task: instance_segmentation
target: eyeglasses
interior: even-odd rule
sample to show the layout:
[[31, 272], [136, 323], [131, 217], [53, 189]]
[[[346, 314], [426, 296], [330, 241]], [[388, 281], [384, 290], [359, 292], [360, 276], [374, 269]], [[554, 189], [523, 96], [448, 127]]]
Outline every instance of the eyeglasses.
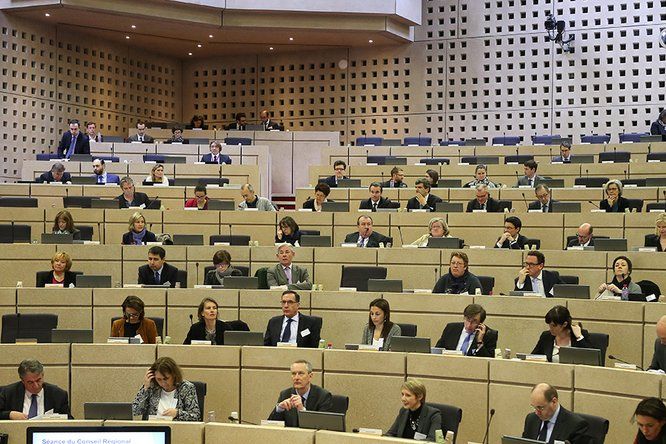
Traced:
[[345, 168], [339, 167], [334, 169], [336, 171], [345, 171]]
[[525, 262], [522, 264], [526, 267], [530, 267], [540, 265], [539, 263], [533, 263]]
[[132, 313], [126, 312], [125, 315], [130, 318], [138, 318], [140, 315], [140, 313]]
[[547, 406], [531, 406], [530, 404], [530, 407], [534, 410], [538, 412], [542, 412], [546, 407]]
[[285, 305], [290, 306], [297, 303], [296, 301], [286, 300], [282, 300], [281, 303], [281, 305]]

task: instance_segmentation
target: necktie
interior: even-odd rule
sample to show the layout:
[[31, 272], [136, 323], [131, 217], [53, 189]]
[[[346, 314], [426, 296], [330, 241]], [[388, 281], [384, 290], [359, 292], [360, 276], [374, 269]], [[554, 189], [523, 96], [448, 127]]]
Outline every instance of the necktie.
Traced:
[[218, 157], [216, 154], [213, 159], [213, 162], [217, 164], [218, 162]]
[[70, 146], [67, 153], [66, 158], [70, 158], [72, 154], [73, 154], [75, 150], [77, 137], [72, 135], [71, 139]]
[[285, 274], [287, 278], [288, 283], [291, 284], [292, 282], [292, 277], [291, 268], [289, 267], [285, 267], [284, 270]]
[[38, 406], [37, 395], [32, 393], [31, 398], [31, 403], [29, 409], [28, 415], [28, 419], [35, 417], [38, 413]]
[[529, 185], [532, 186], [533, 186], [533, 179], [529, 179]]
[[485, 210], [486, 209], [486, 205], [485, 203], [481, 205], [481, 210]]
[[358, 244], [359, 247], [363, 247], [364, 245], [364, 239], [363, 237], [359, 235]]
[[374, 202], [372, 203], [373, 207], [372, 211], [375, 212], [377, 211], [377, 202]]
[[470, 333], [467, 333], [467, 337], [464, 340], [461, 347], [461, 352], [462, 350], [463, 354], [467, 354], [467, 353], [471, 339], [474, 334], [474, 332]]
[[307, 398], [303, 396], [301, 396], [302, 405], [305, 407], [306, 405]]
[[143, 136], [139, 136], [138, 139], [139, 142], [143, 142]]
[[103, 184], [103, 177], [104, 176], [100, 175], [99, 174], [97, 183], [99, 184]]
[[291, 337], [291, 330], [290, 326], [293, 321], [295, 321], [291, 318], [288, 318], [287, 321], [284, 331], [282, 335], [281, 342], [289, 342]]
[[547, 212], [548, 208], [546, 204], [542, 204], [542, 212]]
[[542, 425], [542, 426], [538, 435], [537, 438], [538, 441], [546, 442], [547, 438], [548, 426], [548, 422], [543, 420]]
[[545, 294], [544, 293], [541, 288], [540, 282], [538, 278], [531, 278], [532, 282], [532, 288], [533, 292], [541, 294]]
[[158, 271], [155, 271], [154, 276], [154, 280], [156, 285], [159, 285], [160, 283], [160, 275]]

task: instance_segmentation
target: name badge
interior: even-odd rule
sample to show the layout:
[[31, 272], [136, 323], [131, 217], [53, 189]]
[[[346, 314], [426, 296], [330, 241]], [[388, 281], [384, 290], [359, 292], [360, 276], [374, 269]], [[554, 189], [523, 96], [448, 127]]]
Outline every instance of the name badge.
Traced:
[[302, 337], [306, 337], [307, 336], [311, 334], [309, 333], [311, 333], [309, 329], [304, 329], [306, 330], [301, 331], [301, 333], [300, 333]]

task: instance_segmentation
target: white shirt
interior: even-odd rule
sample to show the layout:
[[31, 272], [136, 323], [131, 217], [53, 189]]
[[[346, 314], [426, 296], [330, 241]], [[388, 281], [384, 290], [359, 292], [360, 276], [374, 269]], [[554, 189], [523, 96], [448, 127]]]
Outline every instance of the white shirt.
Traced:
[[[527, 275], [526, 280], [529, 279], [532, 281], [535, 279], [538, 280], [539, 288], [535, 288], [534, 283], [532, 283], [532, 292], [542, 294], [540, 295], [545, 295], [545, 291], [543, 283], [542, 274], [542, 270], [537, 277], [533, 278], [529, 275]], [[521, 291], [524, 287], [524, 281], [522, 284], [518, 282], [517, 281], [516, 286]]]
[[[298, 313], [292, 318], [294, 322], [291, 322], [290, 327], [290, 338], [289, 343], [296, 344], [297, 342], [298, 329], [299, 313]], [[285, 315], [284, 317], [279, 339], [283, 338], [284, 331], [287, 325], [288, 318]]]
[[[44, 400], [44, 388], [37, 394], [37, 415], [43, 415], [45, 411]], [[29, 410], [32, 402], [32, 393], [26, 390], [24, 398], [23, 411], [22, 411], [26, 416], [29, 414]]]
[[559, 404], [555, 412], [551, 418], [546, 422], [546, 426], [548, 427], [546, 439], [546, 442], [550, 442], [550, 438], [555, 424], [560, 411], [561, 406]]
[[177, 390], [175, 389], [170, 392], [167, 392], [162, 388], [160, 398], [157, 409], [157, 415], [163, 415], [164, 411], [169, 409], [176, 408], [177, 402], [176, 394]]

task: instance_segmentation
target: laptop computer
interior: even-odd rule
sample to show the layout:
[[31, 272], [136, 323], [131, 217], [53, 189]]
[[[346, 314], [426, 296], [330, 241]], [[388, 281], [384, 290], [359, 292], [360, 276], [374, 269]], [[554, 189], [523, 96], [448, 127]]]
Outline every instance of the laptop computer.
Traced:
[[555, 284], [552, 289], [553, 297], [560, 298], [585, 299], [590, 299], [590, 289], [588, 285], [562, 284]]
[[73, 234], [63, 234], [43, 233], [41, 236], [41, 244], [73, 244]]
[[349, 212], [349, 202], [322, 202], [322, 212]]
[[75, 286], [79, 288], [112, 288], [112, 277], [109, 275], [76, 275], [76, 281]]
[[195, 245], [199, 246], [204, 245], [204, 240], [203, 235], [197, 234], [173, 234], [173, 245]]
[[117, 199], [91, 199], [91, 208], [102, 209], [119, 209], [119, 204]]
[[341, 188], [360, 188], [361, 186], [361, 180], [359, 179], [339, 179], [338, 182], [338, 187]]
[[431, 338], [401, 336], [394, 336], [391, 341], [390, 351], [400, 352], [431, 353]]
[[535, 440], [519, 437], [504, 435], [501, 439], [501, 444], [544, 444], [542, 443], [544, 442]]
[[224, 278], [224, 288], [229, 289], [259, 289], [259, 281], [258, 277], [238, 276], [228, 276]]
[[299, 411], [298, 414], [299, 428], [319, 430], [326, 430], [342, 432], [346, 432], [345, 419], [345, 414], [341, 413], [310, 411], [304, 410], [306, 411]]
[[597, 238], [594, 242], [594, 251], [627, 251], [627, 239], [621, 238], [615, 238], [609, 239]]
[[51, 329], [51, 343], [93, 343], [93, 330], [91, 329], [88, 330], [84, 329]]
[[639, 139], [641, 143], [647, 143], [660, 142], [664, 140], [662, 135], [640, 135]]
[[235, 201], [213, 200], [212, 199], [208, 201], [208, 210], [231, 211], [235, 210], [236, 206]]
[[436, 185], [440, 188], [461, 188], [462, 186], [462, 180], [458, 179], [439, 179]]
[[88, 154], [72, 154], [70, 157], [70, 161], [77, 162], [88, 162], [92, 163], [93, 159], [92, 155]]
[[552, 212], [557, 213], [581, 213], [581, 202], [552, 202]]
[[402, 280], [378, 279], [368, 279], [368, 291], [375, 292], [397, 292], [401, 293], [403, 290], [403, 284]]
[[438, 202], [435, 206], [435, 212], [463, 212], [463, 203], [442, 202]]
[[97, 177], [93, 176], [72, 176], [72, 183], [75, 184], [88, 185], [92, 185], [97, 184]]
[[595, 163], [594, 155], [584, 155], [576, 154], [571, 157], [571, 162], [572, 164]]
[[559, 354], [559, 362], [563, 364], [579, 364], [595, 366], [601, 366], [602, 364], [601, 350], [592, 348], [562, 347], [560, 347]]
[[332, 245], [331, 240], [331, 236], [313, 235], [302, 235], [299, 244], [304, 247], [306, 246], [311, 247], [329, 247]]
[[542, 184], [546, 185], [550, 188], [564, 188], [564, 179], [549, 179], [539, 178], [541, 179], [537, 179], [536, 184], [538, 185]]
[[[259, 332], [243, 331], [224, 331], [224, 345], [243, 346], [264, 346], [264, 340], [263, 333]], [[225, 280], [226, 283], [226, 277]]]
[[84, 402], [84, 419], [89, 420], [93, 419], [114, 420], [133, 420], [132, 409], [132, 403], [110, 402]]
[[433, 237], [429, 237], [428, 242], [426, 246], [428, 248], [453, 249], [457, 249], [461, 248], [461, 239], [452, 237], [451, 238], [445, 237], [437, 238]]

